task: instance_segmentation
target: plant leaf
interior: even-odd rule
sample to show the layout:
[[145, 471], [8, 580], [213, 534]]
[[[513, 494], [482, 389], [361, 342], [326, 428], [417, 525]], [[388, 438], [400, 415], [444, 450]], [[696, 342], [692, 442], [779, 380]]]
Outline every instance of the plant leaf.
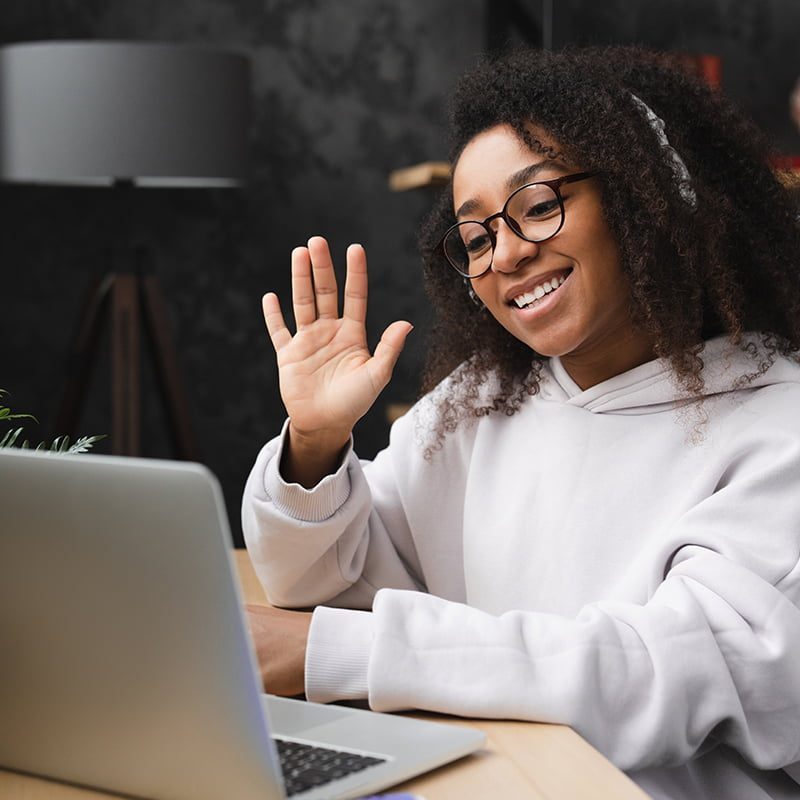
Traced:
[[63, 452], [71, 454], [78, 454], [87, 452], [95, 443], [105, 438], [105, 435], [96, 435], [92, 436], [85, 436], [78, 439]]
[[7, 431], [0, 442], [0, 448], [13, 447], [23, 431], [23, 428], [18, 428]]
[[50, 446], [50, 451], [57, 453], [63, 452], [69, 445], [69, 438], [66, 434], [55, 438]]
[[38, 423], [37, 418], [32, 415], [24, 413], [13, 413], [10, 409], [6, 408], [0, 408], [0, 419], [30, 419]]
[[[0, 406], [0, 420], [26, 418], [31, 419], [38, 422], [34, 416], [24, 413], [14, 413], [10, 407]], [[8, 392], [4, 389], [0, 389], [0, 398], [8, 396]]]
[[[56, 437], [49, 445], [46, 441], [40, 441], [34, 449], [38, 451], [66, 454], [77, 454], [87, 452], [97, 442], [105, 438], [105, 435], [84, 436], [71, 443], [69, 435]], [[32, 446], [27, 439], [19, 441], [25, 429], [21, 427], [6, 431], [0, 438], [0, 448], [6, 448], [17, 447], [21, 449], [28, 449]], [[33, 415], [22, 413], [15, 413], [9, 408], [5, 406], [0, 406], [0, 423], [13, 419], [29, 419], [39, 423]], [[9, 394], [7, 390], [0, 388], [0, 400]]]

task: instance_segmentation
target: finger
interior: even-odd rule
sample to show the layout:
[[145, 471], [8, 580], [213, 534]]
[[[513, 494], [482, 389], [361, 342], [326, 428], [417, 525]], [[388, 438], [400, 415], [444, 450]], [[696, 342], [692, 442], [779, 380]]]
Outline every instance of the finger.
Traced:
[[308, 245], [313, 273], [313, 280], [317, 314], [319, 318], [336, 319], [338, 315], [338, 295], [335, 274], [328, 244], [324, 238], [319, 236], [310, 238]]
[[298, 329], [314, 322], [316, 318], [316, 305], [311, 270], [311, 262], [308, 249], [304, 247], [297, 247], [291, 253], [291, 277], [293, 310], [296, 324]]
[[267, 329], [274, 348], [277, 352], [292, 339], [291, 334], [287, 327], [282, 313], [277, 295], [274, 293], [267, 293], [262, 299], [262, 308]]
[[365, 250], [360, 244], [351, 244], [347, 251], [347, 271], [344, 294], [343, 316], [364, 324], [366, 320], [368, 288], [367, 266]]
[[406, 321], [396, 321], [386, 328], [377, 346], [372, 361], [373, 365], [373, 379], [377, 387], [382, 388], [389, 382], [393, 370], [405, 344], [407, 336], [413, 329], [413, 325]]

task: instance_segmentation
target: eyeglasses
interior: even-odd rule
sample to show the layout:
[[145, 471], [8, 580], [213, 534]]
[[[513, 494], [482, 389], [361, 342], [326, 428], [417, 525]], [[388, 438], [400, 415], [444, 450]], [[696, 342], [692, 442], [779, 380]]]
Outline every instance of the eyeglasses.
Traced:
[[598, 171], [576, 173], [551, 180], [539, 181], [522, 186], [510, 195], [501, 211], [486, 218], [483, 222], [467, 221], [456, 223], [443, 236], [440, 244], [449, 263], [460, 275], [472, 279], [480, 277], [491, 268], [496, 241], [496, 234], [489, 225], [493, 220], [501, 218], [517, 236], [526, 241], [539, 243], [554, 237], [563, 226], [566, 215], [560, 186], [597, 176]]

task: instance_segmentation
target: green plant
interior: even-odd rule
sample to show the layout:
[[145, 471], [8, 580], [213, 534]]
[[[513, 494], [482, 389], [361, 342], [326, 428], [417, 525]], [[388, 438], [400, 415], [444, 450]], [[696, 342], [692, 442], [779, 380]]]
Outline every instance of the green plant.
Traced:
[[[0, 439], [0, 448], [6, 448], [17, 447], [23, 449], [32, 449], [54, 453], [69, 454], [85, 453], [98, 441], [106, 437], [102, 435], [97, 435], [81, 437], [71, 443], [68, 435], [56, 437], [49, 445], [43, 440], [33, 449], [27, 438], [22, 439], [24, 431], [23, 427], [9, 429]], [[39, 422], [32, 414], [14, 412], [10, 407], [0, 404], [0, 423], [16, 419], [27, 419]], [[9, 394], [6, 390], [0, 388], [0, 401]]]

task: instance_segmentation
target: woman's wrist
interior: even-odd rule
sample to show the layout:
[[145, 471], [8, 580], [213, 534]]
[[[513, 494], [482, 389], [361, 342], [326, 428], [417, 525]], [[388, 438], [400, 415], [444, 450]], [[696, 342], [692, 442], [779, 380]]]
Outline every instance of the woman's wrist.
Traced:
[[297, 483], [307, 489], [313, 488], [326, 476], [334, 473], [338, 469], [342, 452], [349, 442], [351, 432], [320, 431], [309, 434], [296, 430], [290, 419], [287, 440], [280, 466], [280, 471], [284, 480], [290, 483]]

